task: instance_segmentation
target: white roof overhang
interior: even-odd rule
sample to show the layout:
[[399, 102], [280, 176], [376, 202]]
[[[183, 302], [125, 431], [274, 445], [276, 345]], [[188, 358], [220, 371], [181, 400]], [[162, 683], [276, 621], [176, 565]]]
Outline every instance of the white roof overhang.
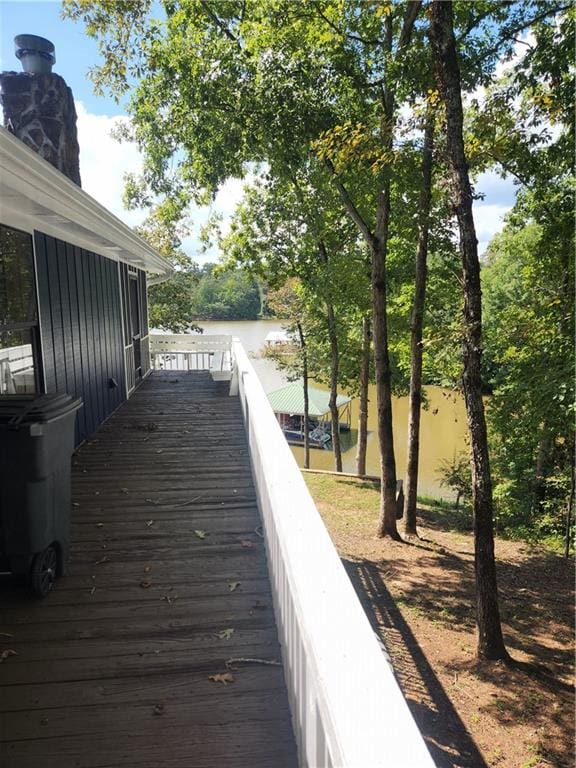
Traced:
[[36, 230], [115, 260], [123, 261], [147, 272], [152, 276], [151, 282], [158, 282], [171, 276], [174, 270], [170, 263], [118, 218], [31, 149], [5, 129], [0, 127], [0, 221], [6, 225], [32, 232]]

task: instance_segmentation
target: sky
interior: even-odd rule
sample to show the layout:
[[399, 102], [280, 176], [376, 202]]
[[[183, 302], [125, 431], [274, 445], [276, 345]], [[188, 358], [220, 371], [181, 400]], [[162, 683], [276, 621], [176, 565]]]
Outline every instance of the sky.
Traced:
[[[20, 72], [21, 66], [14, 53], [14, 35], [26, 33], [39, 35], [52, 41], [55, 45], [56, 63], [53, 70], [64, 78], [74, 94], [78, 119], [78, 136], [80, 147], [80, 169], [83, 189], [130, 226], [140, 224], [146, 214], [141, 211], [127, 211], [122, 205], [123, 177], [125, 173], [139, 171], [141, 160], [137, 147], [129, 143], [119, 144], [109, 135], [116, 122], [127, 119], [125, 107], [109, 97], [95, 97], [87, 72], [100, 59], [96, 42], [84, 34], [82, 24], [60, 18], [61, 3], [50, 0], [0, 0], [0, 71], [14, 70]], [[489, 241], [502, 227], [504, 216], [514, 203], [515, 191], [511, 182], [502, 179], [493, 171], [481, 175], [475, 184], [476, 192], [484, 194], [483, 200], [475, 202], [474, 211], [480, 255], [484, 252]], [[191, 209], [192, 234], [183, 241], [184, 251], [198, 263], [217, 260], [217, 251], [213, 249], [204, 253], [198, 237], [199, 230], [213, 210], [223, 216], [223, 231], [236, 206], [242, 197], [244, 182], [235, 178], [224, 185], [211, 207]]]

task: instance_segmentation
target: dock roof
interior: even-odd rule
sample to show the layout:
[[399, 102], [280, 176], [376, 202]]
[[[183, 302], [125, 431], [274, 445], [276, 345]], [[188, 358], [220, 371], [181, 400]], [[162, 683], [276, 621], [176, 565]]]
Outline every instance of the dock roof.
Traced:
[[[296, 382], [267, 394], [271, 406], [274, 412], [295, 415], [304, 415], [304, 390], [301, 382]], [[309, 405], [309, 415], [313, 417], [320, 417], [329, 413], [329, 402], [330, 392], [310, 387], [308, 387]], [[343, 395], [337, 395], [337, 406], [340, 407], [352, 401], [351, 398]]]

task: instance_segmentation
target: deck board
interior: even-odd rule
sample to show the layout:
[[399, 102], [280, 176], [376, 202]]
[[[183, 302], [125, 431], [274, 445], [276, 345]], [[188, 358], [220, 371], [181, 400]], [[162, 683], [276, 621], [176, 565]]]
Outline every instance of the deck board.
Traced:
[[[0, 763], [3, 768], [121, 768], [295, 768], [297, 759], [282, 667], [243, 663], [234, 670], [235, 682], [225, 686], [208, 678], [226, 671], [225, 660], [232, 658], [280, 659], [265, 552], [238, 399], [228, 397], [226, 382], [213, 383], [208, 373], [155, 373], [73, 457], [73, 495], [72, 554], [68, 572], [45, 601], [30, 599], [24, 587], [11, 582], [0, 585], [0, 648], [17, 651], [0, 665]], [[217, 635], [228, 628], [234, 630], [229, 639]], [[241, 582], [232, 592], [230, 583]]]

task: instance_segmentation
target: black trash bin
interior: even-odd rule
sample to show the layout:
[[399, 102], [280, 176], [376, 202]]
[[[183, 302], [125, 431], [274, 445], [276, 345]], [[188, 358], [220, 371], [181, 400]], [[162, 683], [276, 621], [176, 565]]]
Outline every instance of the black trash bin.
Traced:
[[33, 396], [11, 395], [0, 397], [0, 551], [1, 569], [16, 575], [29, 577], [33, 591], [42, 598], [49, 592], [56, 577], [63, 574], [69, 553], [71, 493], [70, 474], [71, 456], [74, 449], [75, 415], [83, 402], [66, 394]]

